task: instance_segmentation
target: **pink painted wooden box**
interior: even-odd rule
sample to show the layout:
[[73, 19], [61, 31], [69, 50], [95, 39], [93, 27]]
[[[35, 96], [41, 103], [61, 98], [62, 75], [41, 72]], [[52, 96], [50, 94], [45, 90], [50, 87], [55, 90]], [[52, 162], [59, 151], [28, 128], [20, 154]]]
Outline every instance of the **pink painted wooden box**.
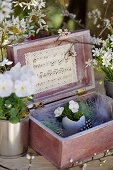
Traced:
[[[37, 87], [37, 93], [34, 98], [36, 104], [43, 103], [44, 107], [32, 110], [30, 118], [30, 145], [33, 149], [41, 154], [49, 160], [60, 169], [63, 169], [71, 165], [70, 160], [72, 158], [75, 162], [84, 160], [86, 158], [93, 156], [94, 153], [98, 153], [113, 147], [113, 142], [112, 138], [113, 134], [113, 121], [108, 122], [92, 128], [72, 135], [64, 138], [60, 136], [44, 125], [37, 119], [37, 115], [41, 114], [46, 113], [54, 114], [54, 110], [59, 106], [61, 106], [72, 99], [77, 101], [79, 97], [83, 99], [94, 96], [98, 96], [97, 92], [92, 92], [95, 86], [94, 75], [92, 67], [86, 67], [85, 62], [91, 58], [91, 51], [89, 43], [90, 41], [90, 34], [88, 30], [81, 31], [75, 32], [67, 36], [63, 36], [59, 38], [58, 36], [50, 37], [29, 42], [27, 42], [15, 45], [9, 45], [7, 48], [8, 52], [8, 56], [10, 60], [14, 61], [15, 65], [18, 61], [23, 65], [27, 63], [32, 70], [37, 74], [40, 79], [40, 82]], [[110, 100], [111, 104], [112, 101], [106, 97], [106, 100]], [[70, 56], [70, 52], [72, 56]], [[73, 69], [72, 67], [76, 67]]]

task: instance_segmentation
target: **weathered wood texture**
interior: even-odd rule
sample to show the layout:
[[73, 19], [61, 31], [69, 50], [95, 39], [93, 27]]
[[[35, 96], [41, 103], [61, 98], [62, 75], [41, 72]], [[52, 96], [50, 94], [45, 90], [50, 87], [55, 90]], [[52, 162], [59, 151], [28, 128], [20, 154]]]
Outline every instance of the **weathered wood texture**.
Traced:
[[[11, 45], [7, 46], [8, 58], [14, 62], [15, 65], [18, 61], [19, 62], [23, 65], [25, 64], [25, 54], [29, 52], [33, 52], [49, 48], [54, 47], [61, 45], [72, 43], [74, 42], [74, 50], [75, 50], [77, 54], [75, 62], [76, 63], [77, 75], [78, 80], [76, 82], [58, 87], [59, 88], [53, 88], [53, 89], [38, 93], [39, 94], [35, 95], [35, 99], [44, 101], [44, 103], [48, 103], [54, 101], [54, 100], [58, 100], [65, 97], [75, 95], [78, 88], [82, 88], [84, 87], [88, 90], [94, 88], [94, 76], [93, 71], [91, 67], [87, 67], [86, 69], [86, 65], [85, 62], [88, 61], [89, 58], [91, 58], [91, 49], [89, 44], [90, 42], [90, 34], [89, 30], [82, 30], [84, 31], [80, 31], [74, 32], [68, 36], [62, 36], [57, 42], [58, 36], [49, 37], [44, 39], [40, 39], [28, 42], [21, 43], [16, 45]], [[60, 44], [59, 42], [60, 40]]]
[[[13, 159], [0, 159], [0, 164], [13, 170], [28, 170], [29, 164], [29, 160], [25, 157], [21, 157], [23, 158]], [[43, 156], [35, 155], [35, 159], [33, 159], [31, 163], [31, 167], [30, 170], [58, 170], [58, 168], [57, 168], [46, 159]], [[113, 168], [113, 156], [110, 156], [106, 158], [105, 157], [106, 163], [101, 166], [99, 166], [100, 162], [97, 160], [96, 162], [94, 159], [94, 161], [87, 163], [87, 165], [86, 170], [112, 170]], [[83, 170], [83, 168], [78, 166], [77, 167], [71, 168], [69, 169], [72, 170]], [[103, 156], [103, 153], [100, 154], [96, 156], [95, 155], [95, 159], [98, 157], [99, 158]], [[4, 168], [0, 167], [0, 170], [5, 170]], [[31, 150], [30, 148], [30, 154], [32, 150], [32, 152], [33, 152], [32, 148]], [[113, 153], [113, 150], [110, 152]], [[90, 160], [92, 159], [87, 159]], [[87, 161], [86, 159], [85, 161]]]
[[[30, 124], [30, 144], [33, 149], [40, 153], [53, 163], [59, 168], [63, 169], [69, 166], [70, 165], [70, 161], [71, 157], [74, 161], [81, 161], [85, 159], [94, 155], [94, 153], [99, 153], [105, 150], [109, 149], [113, 147], [113, 142], [112, 138], [113, 134], [113, 121], [108, 122], [95, 127], [90, 129], [65, 138], [60, 137], [43, 125], [36, 119], [35, 118], [36, 114], [31, 117]], [[45, 107], [35, 111], [35, 113], [40, 114], [46, 113], [50, 112], [52, 114], [56, 107], [60, 106], [71, 99], [75, 100], [78, 99], [76, 96], [70, 98], [46, 105]], [[90, 94], [85, 95], [81, 98], [87, 98], [91, 95], [92, 96], [96, 95], [94, 92]]]

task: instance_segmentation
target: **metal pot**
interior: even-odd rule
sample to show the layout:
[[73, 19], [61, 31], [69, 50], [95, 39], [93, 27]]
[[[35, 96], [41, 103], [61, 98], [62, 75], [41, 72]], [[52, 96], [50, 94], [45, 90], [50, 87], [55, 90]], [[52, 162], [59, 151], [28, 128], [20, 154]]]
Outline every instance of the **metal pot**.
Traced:
[[27, 152], [28, 146], [28, 140], [29, 134], [28, 136], [29, 128], [29, 118], [25, 118], [27, 119], [24, 119], [20, 122], [16, 124], [13, 124], [6, 120], [0, 120], [0, 157], [3, 158], [16, 158], [22, 156]]
[[113, 98], [113, 82], [107, 81], [109, 80], [104, 80], [104, 84], [106, 93], [106, 95], [112, 98]]

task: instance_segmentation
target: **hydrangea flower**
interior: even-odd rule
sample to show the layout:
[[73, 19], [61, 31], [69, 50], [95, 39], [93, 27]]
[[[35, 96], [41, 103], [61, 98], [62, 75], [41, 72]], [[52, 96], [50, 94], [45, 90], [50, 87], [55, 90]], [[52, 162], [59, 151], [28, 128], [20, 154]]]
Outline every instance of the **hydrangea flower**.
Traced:
[[69, 109], [74, 113], [78, 112], [79, 106], [79, 104], [78, 103], [73, 101], [72, 99], [69, 103]]
[[54, 111], [55, 117], [60, 117], [58, 116], [62, 115], [62, 113], [64, 110], [64, 108], [63, 107], [59, 107]]

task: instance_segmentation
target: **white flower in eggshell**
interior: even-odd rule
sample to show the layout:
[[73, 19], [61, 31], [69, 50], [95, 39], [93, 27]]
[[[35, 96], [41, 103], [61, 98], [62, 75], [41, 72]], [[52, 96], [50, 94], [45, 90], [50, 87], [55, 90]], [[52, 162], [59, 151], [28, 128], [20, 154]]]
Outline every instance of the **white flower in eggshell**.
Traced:
[[59, 107], [54, 111], [55, 117], [57, 117], [61, 116], [64, 109], [63, 107]]
[[69, 102], [69, 109], [74, 113], [78, 112], [79, 106], [80, 105], [76, 102], [72, 100]]

